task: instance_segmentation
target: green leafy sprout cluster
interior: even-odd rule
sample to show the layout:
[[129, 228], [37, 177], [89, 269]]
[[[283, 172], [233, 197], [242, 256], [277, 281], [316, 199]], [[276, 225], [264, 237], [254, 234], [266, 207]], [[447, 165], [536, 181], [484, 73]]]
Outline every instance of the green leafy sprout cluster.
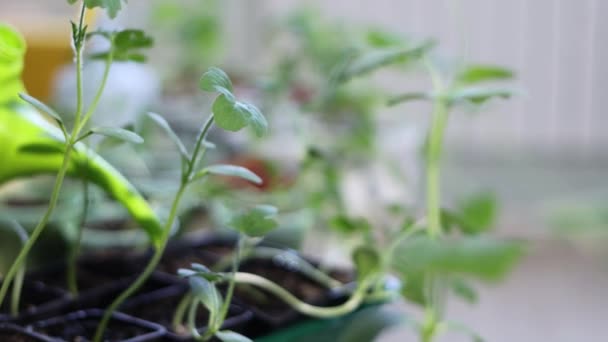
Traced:
[[[495, 210], [492, 199], [486, 196], [477, 197], [461, 206], [460, 211], [441, 208], [440, 179], [443, 139], [451, 110], [460, 105], [479, 105], [493, 98], [511, 96], [513, 92], [510, 88], [490, 86], [486, 84], [512, 79], [513, 75], [509, 70], [494, 66], [459, 66], [457, 73], [446, 75], [440, 71], [428, 55], [435, 43], [425, 41], [420, 45], [401, 50], [391, 49], [351, 58], [334, 73], [334, 80], [340, 84], [405, 59], [420, 61], [425, 65], [434, 87], [430, 92], [408, 92], [392, 97], [388, 102], [393, 105], [415, 100], [429, 101], [433, 107], [425, 152], [426, 174], [426, 214], [417, 220], [407, 216], [401, 225], [387, 232], [388, 246], [366, 233], [363, 243], [352, 252], [352, 259], [357, 271], [355, 284], [342, 284], [294, 254], [258, 245], [262, 237], [277, 227], [274, 217], [278, 210], [268, 204], [245, 208], [227, 224], [240, 233], [234, 253], [212, 270], [202, 265], [180, 270], [178, 274], [188, 279], [192, 289], [175, 309], [173, 324], [177, 332], [185, 329], [197, 339], [206, 341], [214, 336], [225, 342], [250, 340], [235, 332], [222, 330], [236, 284], [247, 284], [262, 288], [305, 315], [320, 318], [339, 317], [358, 309], [363, 303], [385, 301], [395, 296], [395, 289], [386, 287], [388, 274], [397, 274], [402, 281], [401, 296], [425, 307], [424, 321], [415, 324], [422, 341], [431, 341], [446, 329], [463, 329], [460, 325], [443, 319], [445, 302], [449, 289], [459, 289], [459, 293], [474, 296], [464, 278], [469, 276], [490, 280], [502, 277], [523, 252], [519, 242], [494, 240], [483, 234], [488, 230]], [[86, 128], [103, 93], [112, 63], [116, 61], [145, 62], [144, 50], [152, 45], [153, 40], [140, 30], [104, 31], [89, 32], [83, 21], [86, 9], [103, 8], [111, 18], [116, 16], [123, 4], [121, 0], [83, 0], [78, 21], [72, 24], [72, 40], [77, 74], [77, 108], [73, 127], [67, 127], [60, 115], [47, 105], [23, 92], [19, 96], [22, 101], [53, 119], [57, 125], [55, 135], [42, 131], [46, 140], [23, 143], [18, 150], [19, 155], [53, 158], [60, 161], [47, 210], [28, 238], [16, 224], [14, 228], [25, 244], [3, 280], [0, 290], [0, 306], [13, 283], [12, 309], [16, 313], [26, 257], [54, 213], [65, 177], [81, 169], [97, 183], [108, 188], [114, 197], [125, 205], [146, 232], [155, 251], [143, 271], [130, 286], [108, 306], [93, 341], [100, 342], [112, 313], [144, 284], [159, 263], [177, 220], [178, 208], [187, 187], [212, 175], [236, 177], [260, 184], [261, 178], [244, 167], [224, 164], [204, 165], [204, 155], [216, 145], [206, 140], [213, 126], [233, 133], [249, 126], [259, 137], [267, 131], [268, 124], [258, 107], [236, 98], [231, 80], [221, 69], [211, 68], [200, 78], [199, 89], [215, 95], [210, 114], [203, 124], [192, 148], [188, 149], [161, 114], [149, 113], [149, 117], [173, 141], [181, 159], [181, 175], [168, 217], [162, 224], [134, 188], [124, 185], [121, 176], [96, 169], [100, 161], [82, 142], [92, 135], [103, 135], [134, 144], [142, 143], [144, 139], [130, 130], [112, 127]], [[246, 258], [275, 256], [287, 257], [305, 273], [329, 289], [341, 291], [349, 295], [345, 303], [332, 307], [320, 307], [303, 302], [278, 284], [257, 275], [239, 271], [239, 264]], [[86, 110], [83, 102], [82, 67], [85, 57], [103, 60], [105, 64], [104, 74], [93, 100]], [[109, 50], [87, 56], [83, 55], [87, 41], [92, 36], [104, 37], [110, 44]], [[209, 311], [208, 329], [202, 335], [196, 327], [196, 314], [201, 305]], [[2, 30], [0, 38], [0, 61], [10, 48], [11, 31]], [[345, 216], [343, 224], [356, 226], [365, 224]], [[387, 43], [385, 36], [374, 36], [381, 46]], [[14, 108], [15, 98], [8, 101], [2, 108]], [[223, 296], [218, 289], [219, 284], [228, 284]]]

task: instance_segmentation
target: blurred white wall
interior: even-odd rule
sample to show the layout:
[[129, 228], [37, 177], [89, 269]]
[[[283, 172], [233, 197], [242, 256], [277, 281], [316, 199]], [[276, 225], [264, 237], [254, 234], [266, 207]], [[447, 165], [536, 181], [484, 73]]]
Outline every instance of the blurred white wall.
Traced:
[[608, 11], [608, 2], [599, 0], [383, 0], [366, 1], [338, 0], [327, 1], [314, 0], [265, 0], [266, 11], [282, 13], [303, 5], [320, 7], [330, 16], [342, 20], [385, 27], [406, 34], [435, 37], [440, 40], [442, 52], [449, 55], [462, 56], [471, 61], [506, 65], [517, 71], [520, 84], [526, 96], [495, 106], [480, 115], [465, 115], [455, 118], [452, 123], [450, 142], [469, 147], [518, 153], [534, 151], [546, 155], [561, 157], [567, 152], [571, 158], [584, 159], [605, 155], [608, 138], [604, 131], [608, 124], [608, 119], [603, 110], [608, 104], [608, 67], [604, 62], [608, 56], [608, 47], [603, 38], [608, 32], [608, 22], [602, 19]]

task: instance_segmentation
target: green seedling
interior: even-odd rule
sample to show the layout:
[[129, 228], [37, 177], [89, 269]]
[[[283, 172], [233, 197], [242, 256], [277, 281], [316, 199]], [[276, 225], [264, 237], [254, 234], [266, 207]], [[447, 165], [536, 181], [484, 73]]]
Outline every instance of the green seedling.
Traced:
[[[76, 96], [77, 110], [73, 127], [68, 129], [61, 116], [46, 104], [26, 94], [21, 78], [26, 43], [19, 34], [7, 25], [0, 25], [0, 74], [3, 84], [0, 94], [0, 144], [2, 163], [7, 166], [0, 170], [0, 182], [43, 173], [57, 173], [47, 209], [4, 278], [0, 292], [0, 305], [4, 300], [10, 284], [50, 219], [56, 207], [65, 177], [69, 175], [86, 178], [92, 183], [97, 184], [123, 205], [146, 232], [153, 245], [158, 247], [162, 229], [154, 212], [133, 186], [114, 168], [81, 142], [93, 134], [107, 135], [133, 143], [140, 143], [142, 139], [134, 133], [119, 128], [99, 127], [86, 130], [87, 125], [96, 109], [105, 88], [111, 65], [114, 60], [139, 60], [139, 50], [149, 46], [150, 42], [141, 32], [133, 30], [88, 33], [88, 29], [84, 24], [84, 16], [86, 8], [100, 7], [107, 8], [112, 16], [120, 5], [110, 1], [84, 1], [80, 9], [80, 16], [77, 23], [72, 23], [72, 44], [75, 56], [77, 83]], [[91, 35], [103, 35], [111, 44], [106, 52], [92, 58], [103, 58], [105, 62], [104, 74], [92, 102], [85, 111], [83, 97], [82, 80], [83, 76], [82, 67], [86, 42]], [[57, 125], [52, 125], [42, 114], [46, 115]]]
[[[236, 132], [247, 126], [251, 127], [256, 134], [261, 135], [267, 131], [267, 123], [261, 112], [252, 104], [238, 100], [233, 93], [232, 83], [224, 71], [217, 68], [210, 68], [201, 78], [199, 85], [200, 89], [216, 95], [212, 108], [212, 112], [201, 128], [191, 152], [186, 147], [163, 117], [154, 113], [149, 113], [149, 117], [161, 128], [174, 143], [181, 158], [181, 175], [178, 189], [173, 199], [169, 216], [164, 225], [158, 246], [148, 264], [140, 276], [134, 281], [132, 285], [116, 298], [108, 308], [96, 332], [94, 341], [100, 341], [104, 330], [112, 313], [145, 282], [156, 267], [161, 258], [177, 218], [178, 209], [182, 198], [187, 189], [191, 184], [215, 175], [241, 178], [259, 184], [262, 180], [251, 171], [243, 167], [223, 164], [206, 166], [201, 165], [208, 147], [212, 146], [206, 139], [209, 132], [214, 125], [227, 131]], [[264, 220], [258, 221], [259, 217], [255, 217], [243, 223], [264, 223]], [[267, 226], [254, 224], [249, 229], [263, 229]], [[243, 220], [249, 219], [246, 215]]]

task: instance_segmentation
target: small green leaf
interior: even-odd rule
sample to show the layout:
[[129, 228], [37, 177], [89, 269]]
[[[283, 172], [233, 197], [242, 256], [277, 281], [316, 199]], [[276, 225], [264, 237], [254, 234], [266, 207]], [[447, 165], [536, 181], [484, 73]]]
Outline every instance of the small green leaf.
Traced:
[[465, 233], [472, 234], [477, 234], [488, 230], [493, 224], [496, 218], [497, 212], [497, 204], [494, 194], [487, 192], [483, 192], [474, 195], [462, 201], [459, 205], [459, 213], [460, 227]]
[[226, 176], [235, 177], [247, 180], [256, 184], [262, 184], [263, 180], [257, 175], [245, 167], [232, 165], [222, 164], [218, 164], [207, 167], [200, 171], [194, 178], [197, 179], [207, 174], [210, 174]]
[[408, 102], [426, 100], [433, 99], [431, 98], [433, 97], [426, 93], [418, 92], [414, 92], [410, 93], [406, 93], [398, 95], [392, 97], [387, 101], [387, 105], [389, 106], [393, 106], [406, 102]]
[[374, 28], [368, 31], [366, 35], [366, 39], [369, 45], [373, 47], [380, 48], [394, 47], [395, 46], [403, 45], [404, 41], [403, 38], [391, 32], [383, 31], [384, 30]]
[[77, 2], [79, 0], [67, 0], [68, 4], [72, 5], [73, 4]]
[[225, 331], [219, 331], [214, 335], [223, 342], [253, 342], [251, 339], [247, 338], [247, 337], [235, 332], [227, 330], [223, 330]]
[[268, 129], [268, 125], [267, 121], [264, 116], [259, 109], [255, 106], [249, 103], [240, 102], [240, 105], [242, 105], [245, 112], [248, 113], [248, 123], [253, 129], [255, 133], [258, 137], [265, 135]]
[[58, 124], [63, 125], [63, 121], [59, 114], [51, 108], [42, 102], [35, 98], [29, 95], [24, 93], [19, 93], [19, 97], [40, 111], [47, 114], [53, 118]]
[[211, 282], [216, 282], [224, 278], [224, 276], [220, 273], [214, 272], [205, 266], [197, 263], [194, 263], [190, 266], [192, 267], [192, 271], [200, 277], [202, 277]]
[[146, 114], [160, 127], [160, 128], [164, 130], [167, 135], [173, 142], [177, 147], [179, 151], [182, 156], [182, 159], [187, 160], [190, 158], [187, 150], [182, 142], [177, 135], [173, 130], [165, 119], [161, 116], [155, 113], [150, 112]]
[[238, 131], [248, 125], [253, 128], [256, 135], [261, 136], [266, 133], [268, 124], [265, 118], [258, 108], [251, 104], [237, 101], [234, 98], [231, 94], [221, 94], [215, 101], [213, 105], [213, 112], [215, 121], [218, 126], [228, 131]]
[[381, 265], [382, 263], [380, 255], [377, 250], [369, 246], [359, 246], [353, 253], [353, 261], [356, 267], [359, 282], [360, 281], [370, 276], [375, 275], [381, 271]]
[[195, 276], [189, 277], [189, 282], [191, 290], [194, 296], [196, 296], [211, 313], [215, 314], [219, 313], [220, 309], [222, 305], [222, 298], [214, 284], [205, 279], [201, 277]]
[[262, 237], [277, 227], [277, 222], [270, 217], [264, 209], [254, 208], [240, 215], [238, 215], [231, 220], [228, 225], [246, 235], [252, 237]]
[[399, 49], [394, 49], [383, 51], [374, 51], [358, 58], [342, 72], [339, 78], [340, 82], [346, 82], [355, 77], [364, 75], [386, 66], [397, 63], [405, 63], [420, 59], [423, 56], [436, 45], [436, 42], [430, 40], [422, 43], [417, 46]]
[[122, 128], [114, 127], [95, 127], [90, 130], [92, 133], [101, 135], [128, 142], [135, 144], [140, 144], [144, 142], [143, 138], [137, 134], [131, 131]]
[[231, 93], [233, 91], [233, 87], [229, 77], [224, 71], [220, 69], [215, 67], [210, 67], [203, 75], [200, 80], [199, 85], [200, 89], [204, 91], [211, 92], [221, 92], [223, 93], [225, 89]]
[[486, 237], [465, 237], [454, 240], [433, 240], [427, 237], [416, 237], [405, 241], [398, 247], [392, 262], [395, 269], [406, 275], [414, 273], [427, 272], [450, 273], [473, 276], [485, 280], [495, 280], [500, 278], [510, 270], [519, 258], [523, 255], [524, 247], [522, 243], [517, 241], [499, 240]]
[[474, 65], [468, 67], [458, 74], [456, 78], [456, 81], [461, 84], [465, 84], [469, 85], [486, 81], [490, 81], [507, 80], [512, 79], [514, 75], [513, 71], [503, 67], [490, 65]]
[[216, 124], [222, 129], [235, 132], [240, 130], [248, 124], [247, 114], [241, 110], [241, 108], [237, 106], [236, 100], [231, 95], [221, 94], [214, 102], [212, 108]]
[[177, 273], [179, 277], [188, 278], [197, 275], [197, 272], [193, 270], [180, 268]]
[[[152, 47], [154, 42], [152, 37], [148, 36], [144, 31], [135, 29], [128, 29], [119, 32], [103, 31], [96, 31], [88, 34], [87, 38], [97, 35], [104, 37], [109, 40], [112, 44], [110, 48], [112, 52], [112, 57], [114, 61], [130, 61], [140, 63], [146, 62], [147, 57], [139, 50]], [[109, 56], [110, 52], [109, 50], [91, 55], [89, 58], [94, 59], [101, 59], [106, 60]]]
[[357, 232], [367, 232], [371, 230], [371, 227], [368, 221], [364, 218], [351, 218], [344, 215], [338, 215], [333, 218], [330, 222], [330, 227], [338, 231], [343, 233], [350, 234]]
[[61, 145], [52, 144], [44, 143], [31, 143], [20, 146], [19, 151], [24, 153], [39, 154], [63, 154], [65, 151], [65, 147]]
[[507, 99], [513, 96], [516, 92], [512, 89], [501, 88], [481, 87], [469, 87], [467, 88], [463, 88], [457, 89], [449, 94], [448, 98], [452, 103], [464, 101], [468, 101], [475, 104], [479, 105], [484, 103], [494, 98], [500, 98]]
[[451, 281], [451, 287], [453, 292], [459, 297], [472, 304], [474, 304], [477, 302], [478, 298], [477, 294], [474, 288], [462, 278], [456, 278]]
[[[85, 4], [87, 8], [92, 9], [97, 7], [102, 8], [106, 10], [110, 18], [113, 19], [116, 17], [122, 6], [121, 2], [127, 0], [84, 0]], [[67, 0], [72, 1], [74, 0]]]
[[135, 29], [128, 29], [117, 32], [114, 37], [114, 44], [116, 49], [121, 50], [127, 50], [136, 49], [149, 48], [153, 46], [154, 42], [153, 38], [147, 35], [143, 30]]

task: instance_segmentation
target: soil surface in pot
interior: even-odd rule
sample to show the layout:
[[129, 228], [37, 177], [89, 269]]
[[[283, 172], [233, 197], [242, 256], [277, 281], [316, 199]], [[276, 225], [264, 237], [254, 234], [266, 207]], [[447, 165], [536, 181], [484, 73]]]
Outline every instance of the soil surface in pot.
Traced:
[[[45, 284], [38, 282], [26, 281], [23, 286], [20, 299], [19, 313], [34, 312], [38, 309], [37, 308], [43, 305], [66, 297], [66, 293], [58, 289], [47, 286]], [[0, 322], [4, 315], [8, 315], [10, 311], [9, 306], [10, 300], [5, 300], [0, 309]]]
[[5, 342], [39, 342], [40, 340], [20, 332], [4, 332], [0, 330], [0, 341]]
[[[130, 277], [139, 274], [145, 265], [143, 256], [122, 252], [107, 252], [93, 255], [87, 255], [80, 259], [77, 264], [76, 277], [79, 292], [82, 293], [105, 284]], [[41, 282], [49, 286], [63, 289], [68, 292], [67, 279], [67, 266], [63, 261], [49, 266], [41, 270], [30, 273], [27, 277], [28, 280]]]
[[44, 342], [49, 340], [48, 338], [40, 336], [36, 336], [39, 334], [27, 331], [22, 327], [10, 324], [0, 324], [0, 341], [5, 342]]
[[[54, 338], [61, 338], [69, 342], [83, 342], [90, 341], [94, 335], [101, 319], [102, 311], [98, 310], [92, 310], [88, 311], [76, 312], [65, 316], [52, 319], [34, 324], [34, 329], [38, 332]], [[113, 317], [109, 323], [103, 337], [103, 341], [117, 342], [143, 336], [154, 332], [156, 329], [139, 324], [137, 319], [123, 315], [120, 318]]]

